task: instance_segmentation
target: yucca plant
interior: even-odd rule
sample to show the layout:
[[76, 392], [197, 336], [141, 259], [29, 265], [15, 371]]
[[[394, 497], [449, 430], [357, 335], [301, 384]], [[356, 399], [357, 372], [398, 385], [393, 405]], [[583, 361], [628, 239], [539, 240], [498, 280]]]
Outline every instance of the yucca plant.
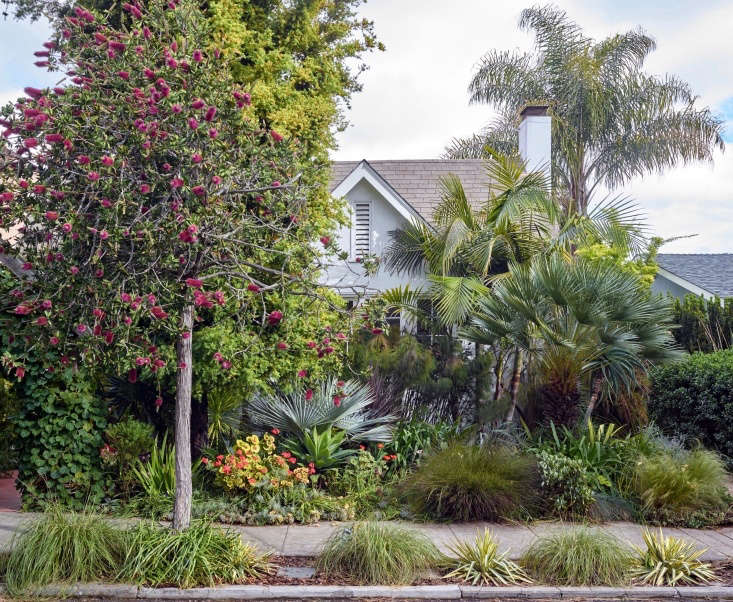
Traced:
[[479, 584], [497, 586], [531, 582], [523, 569], [516, 563], [507, 558], [509, 551], [498, 552], [498, 545], [489, 529], [485, 529], [483, 534], [477, 533], [474, 543], [458, 541], [448, 549], [454, 557], [446, 559], [445, 566], [454, 569], [445, 575], [445, 578], [457, 577], [474, 585]]
[[132, 469], [132, 474], [147, 496], [153, 498], [164, 496], [172, 496], [175, 492], [175, 455], [174, 446], [167, 446], [167, 435], [164, 435], [161, 445], [154, 445], [151, 451], [150, 458], [146, 463], [138, 459]]
[[319, 432], [334, 428], [344, 432], [348, 440], [386, 442], [391, 440], [391, 424], [396, 419], [391, 416], [377, 416], [369, 412], [369, 406], [375, 401], [370, 386], [352, 380], [342, 383], [341, 387], [336, 379], [324, 381], [319, 389], [312, 391], [312, 396], [302, 389], [286, 394], [256, 394], [247, 406], [247, 415], [251, 426], [265, 430], [274, 428], [297, 437], [302, 443], [307, 433], [317, 428]]
[[692, 585], [709, 583], [717, 578], [710, 564], [702, 562], [700, 558], [706, 549], [698, 550], [691, 544], [679, 538], [669, 536], [665, 537], [660, 527], [658, 535], [646, 529], [642, 533], [644, 547], [633, 546], [636, 553], [635, 563], [631, 575], [641, 583], [655, 586], [687, 584]]

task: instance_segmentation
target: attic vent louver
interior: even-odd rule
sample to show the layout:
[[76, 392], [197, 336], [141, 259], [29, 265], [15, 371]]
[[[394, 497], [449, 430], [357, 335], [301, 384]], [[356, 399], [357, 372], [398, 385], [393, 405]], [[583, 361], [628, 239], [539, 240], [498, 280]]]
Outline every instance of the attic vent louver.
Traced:
[[355, 203], [354, 210], [354, 257], [362, 257], [370, 254], [371, 226], [371, 204], [367, 202], [365, 203]]

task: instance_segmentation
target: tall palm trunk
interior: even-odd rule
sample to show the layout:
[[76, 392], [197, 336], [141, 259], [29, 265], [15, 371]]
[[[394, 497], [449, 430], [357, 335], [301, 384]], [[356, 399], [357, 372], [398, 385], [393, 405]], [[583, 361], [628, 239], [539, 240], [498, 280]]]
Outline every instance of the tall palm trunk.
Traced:
[[596, 376], [593, 380], [593, 382], [590, 399], [586, 410], [585, 417], [586, 422], [590, 421], [591, 417], [596, 405], [599, 398], [602, 384], [602, 379], [600, 376]]
[[177, 349], [178, 370], [177, 375], [175, 416], [175, 496], [173, 520], [173, 529], [178, 530], [186, 529], [190, 524], [192, 500], [192, 483], [191, 450], [190, 444], [192, 381], [192, 338], [194, 310], [194, 306], [190, 304], [184, 307], [182, 314], [182, 330], [183, 334], [179, 339]]
[[524, 353], [522, 349], [517, 348], [515, 352], [512, 379], [511, 382], [511, 402], [509, 410], [506, 417], [506, 422], [512, 422], [516, 408], [521, 375], [523, 364], [523, 357]]

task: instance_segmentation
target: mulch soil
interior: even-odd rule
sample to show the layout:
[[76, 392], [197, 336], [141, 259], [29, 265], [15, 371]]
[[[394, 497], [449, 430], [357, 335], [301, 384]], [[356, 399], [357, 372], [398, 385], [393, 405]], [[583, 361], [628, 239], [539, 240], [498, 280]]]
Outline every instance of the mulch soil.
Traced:
[[[251, 584], [276, 585], [357, 585], [348, 579], [348, 577], [335, 575], [325, 576], [316, 573], [314, 577], [308, 578], [295, 578], [276, 575], [277, 569], [274, 569], [270, 575], [266, 575], [252, 580]], [[315, 557], [299, 557], [273, 556], [270, 561], [277, 567], [283, 566], [300, 567], [313, 567], [315, 563]], [[712, 563], [719, 578], [715, 585], [733, 586], [733, 563], [729, 562]], [[427, 577], [415, 581], [410, 585], [425, 585], [460, 584], [464, 583], [461, 579], [455, 578], [447, 579], [439, 577]]]

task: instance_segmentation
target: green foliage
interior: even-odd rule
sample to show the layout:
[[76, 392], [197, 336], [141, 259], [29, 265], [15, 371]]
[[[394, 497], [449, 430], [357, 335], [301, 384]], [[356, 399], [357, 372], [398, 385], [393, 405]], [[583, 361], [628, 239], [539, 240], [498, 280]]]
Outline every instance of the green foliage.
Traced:
[[257, 394], [250, 402], [247, 408], [247, 414], [251, 424], [264, 430], [274, 428], [284, 433], [293, 434], [302, 444], [307, 433], [316, 427], [319, 431], [335, 428], [343, 431], [348, 439], [358, 441], [389, 441], [391, 437], [390, 423], [395, 419], [390, 416], [374, 416], [368, 410], [373, 401], [373, 394], [368, 386], [354, 381], [343, 382], [332, 379], [323, 382], [317, 390], [298, 389], [291, 393], [282, 393], [274, 395]]
[[172, 497], [175, 493], [175, 447], [167, 445], [167, 436], [164, 436], [161, 445], [153, 445], [149, 460], [145, 461], [138, 458], [132, 467], [132, 473], [135, 480], [149, 498]]
[[628, 582], [632, 558], [631, 550], [616, 537], [602, 530], [583, 527], [563, 529], [552, 535], [545, 535], [535, 540], [522, 556], [521, 563], [536, 580], [543, 583], [559, 585], [619, 585]]
[[391, 483], [387, 479], [388, 466], [391, 467], [392, 461], [388, 465], [383, 456], [376, 457], [365, 449], [363, 449], [349, 459], [345, 466], [335, 471], [329, 471], [326, 477], [327, 486], [329, 493], [347, 498], [353, 505], [357, 516], [361, 518], [372, 516], [382, 518], [390, 518], [399, 511], [391, 506], [392, 497], [386, 492]]
[[709, 300], [701, 296], [687, 295], [683, 299], [675, 298], [673, 308], [675, 316], [675, 322], [680, 326], [673, 331], [674, 338], [680, 346], [690, 352], [712, 352], [727, 349], [733, 345], [733, 299], [729, 298], [722, 300], [717, 297]]
[[349, 458], [355, 454], [356, 450], [342, 448], [346, 435], [345, 431], [340, 431], [330, 428], [320, 431], [315, 426], [312, 430], [303, 432], [302, 440], [294, 439], [286, 439], [280, 443], [285, 449], [293, 453], [305, 464], [314, 464], [317, 469], [324, 470], [342, 464]]
[[429, 454], [412, 474], [408, 475], [402, 486], [403, 495], [418, 512], [437, 518], [469, 521], [474, 520], [493, 521], [517, 516], [534, 505], [534, 488], [536, 484], [536, 467], [533, 457], [520, 453], [517, 449], [500, 445], [488, 446], [470, 445], [454, 442], [445, 448]]
[[536, 453], [541, 485], [545, 498], [549, 503], [551, 512], [562, 517], [581, 516], [587, 515], [594, 501], [593, 491], [588, 474], [582, 462], [576, 458], [571, 458], [561, 453], [554, 453], [541, 449]]
[[154, 586], [169, 585], [174, 587], [185, 588], [200, 586], [211, 586], [221, 583], [239, 583], [269, 571], [267, 557], [259, 555], [253, 546], [243, 543], [239, 533], [219, 528], [207, 522], [196, 521], [187, 529], [178, 531], [152, 523], [141, 523], [131, 529], [126, 535], [126, 551], [117, 578], [123, 582]]
[[[7, 471], [17, 468], [18, 454], [15, 429], [14, 418], [19, 409], [20, 403], [16, 392], [11, 382], [0, 377], [0, 474]], [[0, 293], [2, 289], [0, 286]]]
[[709, 564], [701, 562], [700, 558], [705, 550], [696, 550], [693, 545], [679, 538], [673, 537], [665, 537], [660, 527], [658, 535], [646, 529], [642, 532], [644, 547], [633, 546], [636, 553], [632, 575], [643, 584], [655, 586], [695, 585], [706, 584], [716, 579], [714, 571]]
[[612, 265], [623, 271], [636, 276], [646, 287], [650, 287], [656, 275], [658, 269], [658, 265], [653, 259], [635, 258], [630, 257], [627, 249], [602, 243], [595, 243], [580, 248], [576, 250], [576, 254], [592, 262], [596, 262], [607, 265]]
[[453, 569], [445, 577], [458, 577], [474, 585], [500, 586], [517, 584], [530, 582], [524, 570], [517, 564], [507, 558], [508, 552], [499, 553], [498, 546], [489, 529], [485, 529], [483, 534], [477, 533], [474, 544], [464, 541], [458, 541], [448, 549], [453, 556], [447, 560], [446, 566]]
[[428, 536], [417, 531], [389, 524], [366, 522], [338, 529], [326, 542], [317, 560], [317, 570], [325, 575], [341, 575], [363, 584], [398, 585], [411, 583], [424, 571], [436, 565], [441, 557], [439, 552]]
[[109, 447], [102, 456], [102, 461], [108, 463], [116, 469], [116, 483], [123, 493], [128, 494], [135, 481], [132, 473], [134, 465], [139, 461], [142, 456], [152, 451], [155, 447], [154, 430], [153, 426], [131, 418], [127, 418], [109, 427], [105, 432]]
[[88, 372], [67, 369], [50, 373], [41, 369], [30, 368], [26, 378], [19, 384], [20, 408], [14, 421], [17, 437], [19, 456], [19, 483], [24, 499], [24, 508], [36, 508], [49, 501], [55, 501], [68, 508], [79, 509], [101, 502], [110, 487], [100, 461], [100, 450], [104, 444], [102, 435], [107, 425], [107, 409], [93, 393], [93, 383]]
[[65, 513], [60, 506], [50, 506], [40, 519], [32, 521], [21, 531], [14, 536], [5, 568], [5, 581], [11, 595], [29, 594], [35, 588], [54, 583], [64, 583], [70, 586], [78, 582], [88, 582], [114, 578], [125, 549], [124, 533], [96, 515], [88, 513]]
[[650, 372], [651, 386], [648, 405], [650, 417], [664, 432], [689, 440], [699, 441], [703, 446], [717, 451], [727, 457], [733, 458], [733, 350], [727, 350], [706, 354], [696, 352], [678, 363], [658, 365]]
[[717, 524], [722, 521], [732, 500], [727, 491], [727, 474], [720, 458], [713, 452], [702, 449], [695, 449], [691, 451], [663, 452], [647, 457], [642, 457], [636, 467], [634, 483], [635, 491], [643, 503], [643, 510], [647, 519], [663, 525], [680, 525], [699, 528]]
[[398, 457], [390, 462], [390, 470], [395, 471], [407, 469], [419, 464], [424, 455], [429, 453], [434, 447], [443, 447], [459, 437], [460, 429], [458, 423], [441, 422], [430, 423], [419, 420], [411, 420], [398, 422], [393, 432], [392, 441], [383, 449], [386, 454], [393, 454]]

